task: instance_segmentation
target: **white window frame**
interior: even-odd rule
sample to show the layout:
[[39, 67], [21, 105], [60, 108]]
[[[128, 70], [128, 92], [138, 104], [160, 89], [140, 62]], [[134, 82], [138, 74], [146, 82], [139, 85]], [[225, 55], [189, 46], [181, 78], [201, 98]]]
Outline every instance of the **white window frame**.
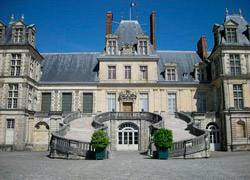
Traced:
[[233, 76], [241, 75], [241, 66], [240, 55], [238, 54], [230, 54], [230, 74]]
[[143, 80], [147, 80], [148, 78], [148, 66], [140, 66], [140, 79]]
[[10, 69], [10, 75], [13, 76], [20, 76], [21, 70], [21, 54], [12, 54], [11, 64]]
[[108, 66], [108, 78], [109, 80], [116, 79], [116, 66]]
[[15, 28], [14, 33], [14, 42], [23, 42], [23, 37], [24, 39], [23, 34], [24, 28]]
[[237, 109], [243, 109], [244, 105], [243, 93], [242, 84], [233, 84], [233, 88], [234, 100], [234, 108]]
[[131, 78], [131, 66], [127, 66], [123, 67], [125, 68], [125, 79], [130, 80]]
[[18, 84], [9, 84], [8, 98], [8, 102], [7, 107], [9, 109], [16, 109], [18, 106]]
[[167, 95], [168, 99], [168, 113], [170, 114], [174, 114], [175, 111], [176, 113], [177, 109], [177, 94], [173, 92], [169, 92]]
[[114, 93], [107, 93], [107, 110], [108, 112], [112, 112], [113, 110], [116, 111], [116, 94]]
[[149, 110], [148, 104], [149, 106], [148, 99], [148, 93], [140, 93], [139, 97], [140, 111], [142, 111], [142, 110], [146, 112], [150, 111]]

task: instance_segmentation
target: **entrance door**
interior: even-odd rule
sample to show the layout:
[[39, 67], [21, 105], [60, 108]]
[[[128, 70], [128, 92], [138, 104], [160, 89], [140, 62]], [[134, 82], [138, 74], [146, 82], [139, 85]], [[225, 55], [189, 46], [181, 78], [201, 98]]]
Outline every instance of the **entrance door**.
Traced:
[[118, 129], [118, 143], [117, 150], [138, 150], [138, 139], [139, 141], [138, 134], [138, 128], [135, 124], [131, 123], [125, 123], [121, 125], [120, 125]]
[[6, 144], [12, 145], [14, 141], [14, 131], [15, 123], [14, 119], [9, 119], [7, 120], [6, 133]]
[[207, 128], [210, 133], [210, 149], [211, 151], [215, 151], [220, 150], [221, 146], [220, 145], [220, 140], [219, 129], [214, 125], [209, 125]]
[[133, 107], [133, 103], [131, 102], [123, 102], [123, 112], [132, 112], [133, 110], [132, 105]]

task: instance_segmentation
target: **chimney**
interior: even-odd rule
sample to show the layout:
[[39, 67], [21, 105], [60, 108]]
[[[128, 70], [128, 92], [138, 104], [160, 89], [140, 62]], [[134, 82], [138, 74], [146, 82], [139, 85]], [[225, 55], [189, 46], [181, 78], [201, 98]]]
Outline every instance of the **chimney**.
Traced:
[[204, 62], [207, 61], [208, 56], [207, 53], [207, 40], [205, 36], [202, 36], [199, 41], [198, 40], [197, 47], [198, 53], [200, 57]]
[[150, 16], [150, 41], [154, 48], [155, 51], [156, 49], [156, 41], [155, 26], [155, 12], [153, 11]]
[[106, 35], [111, 34], [112, 34], [112, 27], [113, 13], [110, 11], [109, 10], [106, 14]]

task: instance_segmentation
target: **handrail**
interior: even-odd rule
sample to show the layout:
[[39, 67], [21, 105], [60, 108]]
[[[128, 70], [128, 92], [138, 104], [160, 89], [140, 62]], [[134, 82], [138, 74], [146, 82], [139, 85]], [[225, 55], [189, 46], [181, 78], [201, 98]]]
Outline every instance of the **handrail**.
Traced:
[[96, 130], [107, 130], [108, 126], [102, 122], [104, 122], [110, 120], [123, 120], [121, 119], [138, 120], [136, 119], [144, 120], [148, 121], [152, 123], [152, 127], [151, 129], [155, 131], [160, 129], [163, 125], [164, 122], [162, 120], [163, 118], [159, 115], [154, 113], [148, 112], [104, 112], [106, 113], [102, 113], [95, 116], [93, 120], [92, 125]]
[[[187, 130], [189, 130], [189, 132], [197, 137], [184, 140], [183, 141], [173, 142], [173, 146], [169, 149], [169, 155], [170, 157], [174, 157], [183, 156], [184, 158], [188, 155], [189, 155], [200, 152], [205, 151], [205, 155], [203, 155], [201, 156], [209, 157], [207, 150], [209, 150], [210, 144], [208, 131], [201, 129], [195, 126], [194, 123], [193, 118], [186, 114], [182, 112], [175, 112], [175, 117], [184, 120], [186, 123], [187, 121]], [[154, 144], [151, 140], [151, 150], [152, 152], [154, 148]]]
[[68, 114], [63, 120], [63, 125], [59, 130], [52, 132], [51, 131], [52, 138], [51, 136], [50, 147], [50, 154], [49, 156], [53, 158], [53, 157], [57, 157], [62, 155], [64, 156], [66, 155], [67, 157], [71, 154], [79, 156], [85, 156], [86, 158], [86, 153], [87, 155], [88, 151], [92, 151], [93, 149], [90, 143], [91, 142], [85, 142], [62, 137], [65, 136], [70, 126], [69, 123], [74, 120], [81, 117], [81, 116], [80, 112], [73, 112], [75, 113]]

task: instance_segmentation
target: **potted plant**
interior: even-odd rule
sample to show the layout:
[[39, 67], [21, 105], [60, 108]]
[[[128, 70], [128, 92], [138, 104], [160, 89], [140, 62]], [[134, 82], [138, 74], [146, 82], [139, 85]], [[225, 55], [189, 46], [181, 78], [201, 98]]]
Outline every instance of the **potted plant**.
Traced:
[[159, 159], [168, 159], [168, 148], [171, 148], [173, 145], [173, 138], [172, 131], [167, 129], [163, 129], [163, 128], [154, 133], [153, 138], [154, 143], [156, 148], [157, 148], [158, 156]]
[[106, 132], [102, 131], [95, 131], [92, 136], [91, 140], [91, 144], [92, 146], [95, 150], [95, 157], [96, 161], [98, 159], [105, 159], [105, 149], [108, 145], [109, 144], [109, 140]]

